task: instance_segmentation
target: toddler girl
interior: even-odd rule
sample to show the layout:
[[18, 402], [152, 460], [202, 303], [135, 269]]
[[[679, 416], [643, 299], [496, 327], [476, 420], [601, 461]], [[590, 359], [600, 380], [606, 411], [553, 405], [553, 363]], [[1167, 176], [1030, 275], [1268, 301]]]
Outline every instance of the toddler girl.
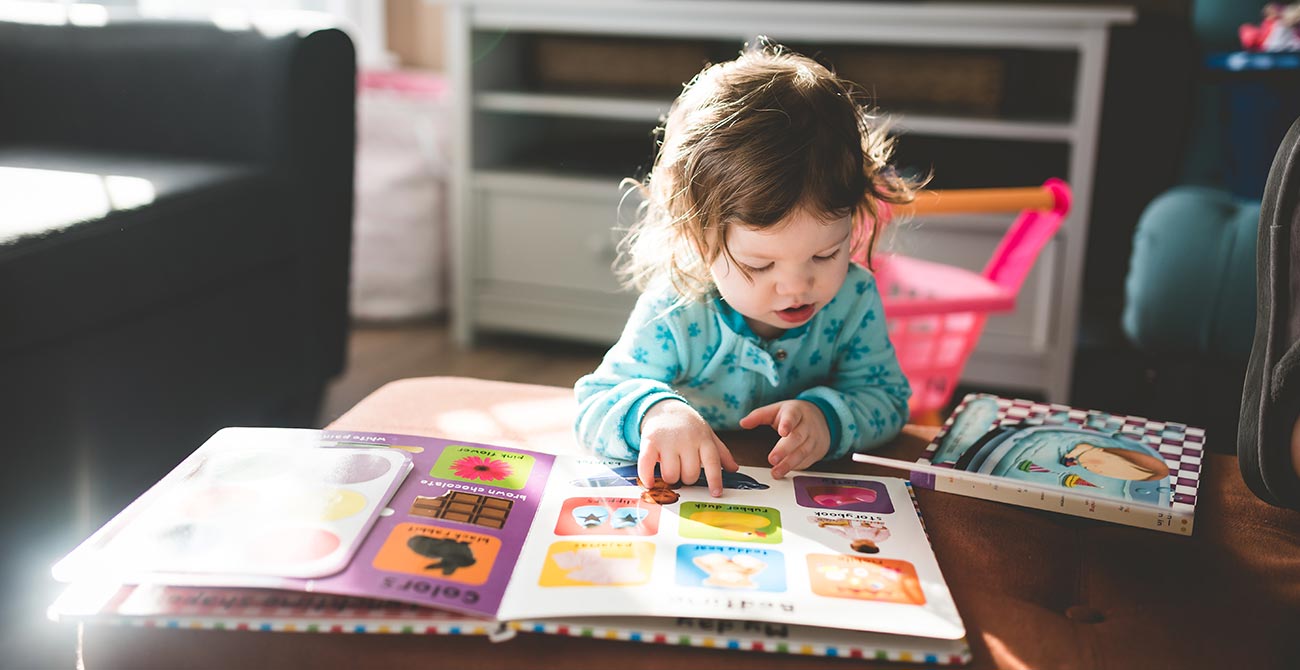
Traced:
[[910, 391], [887, 336], [880, 299], [872, 274], [849, 259], [864, 246], [868, 262], [880, 228], [882, 203], [908, 203], [915, 187], [886, 164], [892, 147], [882, 131], [872, 127], [859, 90], [811, 59], [763, 43], [733, 61], [708, 67], [686, 86], [663, 123], [660, 150], [648, 180], [639, 187], [646, 199], [639, 218], [622, 245], [621, 270], [642, 293], [621, 337], [594, 372], [576, 382], [578, 440], [604, 457], [636, 461], [642, 483], [653, 483], [656, 462], [666, 483], [696, 484], [702, 471], [713, 496], [722, 494], [721, 472], [739, 467], [714, 431], [770, 425], [781, 436], [768, 457], [774, 477], [888, 442], [907, 421]]

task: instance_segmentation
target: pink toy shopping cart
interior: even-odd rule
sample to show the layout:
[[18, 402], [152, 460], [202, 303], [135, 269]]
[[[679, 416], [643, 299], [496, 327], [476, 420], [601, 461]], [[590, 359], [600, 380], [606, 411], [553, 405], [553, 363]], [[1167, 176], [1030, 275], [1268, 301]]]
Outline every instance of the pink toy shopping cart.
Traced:
[[883, 300], [890, 336], [903, 372], [912, 386], [911, 411], [914, 422], [938, 423], [938, 412], [947, 405], [968, 358], [978, 341], [989, 314], [1012, 311], [1021, 285], [1045, 244], [1053, 237], [1070, 209], [1071, 194], [1067, 183], [1053, 178], [1040, 187], [922, 192], [911, 206], [895, 209], [894, 215], [906, 212], [919, 215], [1020, 212], [981, 273], [899, 255], [882, 254], [874, 259], [875, 273]]

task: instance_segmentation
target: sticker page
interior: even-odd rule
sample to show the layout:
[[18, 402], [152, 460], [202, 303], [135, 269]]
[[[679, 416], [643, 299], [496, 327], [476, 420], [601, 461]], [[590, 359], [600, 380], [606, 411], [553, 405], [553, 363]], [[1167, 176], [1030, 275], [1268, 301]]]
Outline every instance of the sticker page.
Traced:
[[588, 459], [559, 458], [500, 613], [503, 620], [583, 616], [689, 616], [776, 622], [956, 640], [965, 632], [931, 550], [905, 482], [900, 479], [797, 472], [783, 480], [772, 480], [769, 469], [746, 467], [724, 476], [724, 496], [712, 499], [704, 485], [646, 491], [635, 485], [636, 464]]
[[54, 568], [61, 581], [273, 588], [394, 600], [490, 617], [495, 615], [539, 503], [554, 457], [548, 454], [426, 437], [305, 430], [233, 428], [220, 431], [159, 483]]
[[357, 434], [326, 432], [322, 439], [338, 445], [365, 443], [410, 452], [415, 469], [389, 502], [390, 512], [378, 520], [347, 571], [303, 586], [309, 590], [386, 599], [487, 616], [495, 616], [539, 504], [555, 457], [545, 453], [434, 438], [368, 433]]

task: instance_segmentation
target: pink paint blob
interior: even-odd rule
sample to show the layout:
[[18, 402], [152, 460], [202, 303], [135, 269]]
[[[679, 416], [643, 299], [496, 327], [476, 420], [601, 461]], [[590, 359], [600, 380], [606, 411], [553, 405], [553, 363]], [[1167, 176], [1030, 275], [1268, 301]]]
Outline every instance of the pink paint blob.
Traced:
[[876, 501], [877, 495], [875, 491], [870, 489], [851, 487], [812, 487], [809, 491], [815, 504], [825, 507], [837, 507], [860, 503], [872, 503]]
[[252, 561], [271, 564], [307, 563], [327, 556], [338, 548], [341, 543], [340, 539], [335, 533], [318, 528], [298, 527], [296, 528], [279, 528], [262, 534], [252, 542], [249, 551], [249, 556]]

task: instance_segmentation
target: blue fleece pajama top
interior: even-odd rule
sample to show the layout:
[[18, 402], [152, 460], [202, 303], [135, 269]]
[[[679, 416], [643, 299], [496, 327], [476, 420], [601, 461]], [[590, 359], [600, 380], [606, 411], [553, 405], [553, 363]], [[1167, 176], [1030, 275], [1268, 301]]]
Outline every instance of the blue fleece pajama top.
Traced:
[[880, 296], [873, 276], [858, 264], [850, 264], [847, 278], [835, 297], [808, 322], [769, 341], [755, 335], [742, 316], [718, 296], [674, 307], [677, 293], [669, 286], [642, 293], [618, 342], [609, 351], [598, 368], [574, 384], [579, 407], [575, 428], [580, 442], [605, 458], [635, 461], [639, 452], [641, 420], [652, 404], [668, 399], [682, 399], [697, 411], [715, 431], [739, 430], [739, 420], [757, 407], [792, 398], [810, 401], [823, 411], [830, 429], [831, 445], [824, 461], [884, 444], [897, 434], [907, 420], [910, 386], [901, 372], [885, 326]]

